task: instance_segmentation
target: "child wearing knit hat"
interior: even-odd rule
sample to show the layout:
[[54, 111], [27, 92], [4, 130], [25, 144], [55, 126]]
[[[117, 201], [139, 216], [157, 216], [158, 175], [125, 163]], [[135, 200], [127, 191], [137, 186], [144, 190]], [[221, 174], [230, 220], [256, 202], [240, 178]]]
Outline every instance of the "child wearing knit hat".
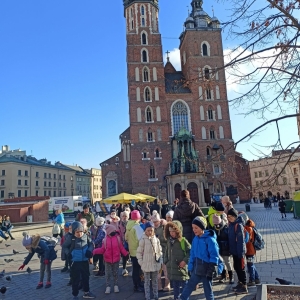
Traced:
[[117, 293], [119, 292], [118, 281], [118, 271], [119, 267], [120, 255], [127, 256], [128, 253], [123, 246], [119, 233], [116, 229], [114, 225], [110, 224], [106, 226], [106, 237], [103, 239], [101, 248], [96, 248], [93, 252], [94, 255], [98, 255], [102, 254], [105, 262], [105, 269], [106, 287], [105, 294], [109, 294], [111, 291], [110, 283], [111, 277], [113, 277], [114, 285], [114, 292]]
[[167, 212], [166, 217], [166, 221], [168, 222], [172, 222], [174, 214], [174, 212], [175, 211], [171, 210]]
[[245, 260], [246, 248], [244, 228], [245, 223], [243, 217], [238, 215], [238, 211], [232, 208], [228, 211], [228, 215], [227, 215], [229, 223], [228, 232], [229, 244], [229, 248], [230, 252], [233, 256], [234, 268], [237, 274], [238, 280], [238, 284], [232, 289], [238, 294], [247, 294], [248, 292], [246, 281]]
[[40, 235], [37, 234], [31, 237], [27, 232], [23, 232], [23, 237], [22, 244], [29, 252], [23, 263], [18, 270], [23, 270], [24, 268], [30, 261], [34, 255], [36, 253], [40, 259], [40, 280], [36, 288], [39, 289], [43, 288], [43, 283], [45, 271], [47, 272], [47, 280], [45, 288], [50, 288], [52, 284], [51, 283], [51, 267], [52, 261], [57, 258], [56, 252], [53, 245], [47, 244], [45, 240], [41, 239]]
[[190, 254], [190, 259], [188, 265], [188, 269], [191, 273], [191, 277], [179, 298], [181, 300], [185, 300], [189, 299], [190, 295], [194, 291], [195, 287], [199, 282], [203, 282], [204, 293], [207, 300], [213, 300], [214, 296], [212, 288], [212, 281], [213, 275], [215, 271], [215, 267], [219, 264], [219, 248], [216, 240], [216, 236], [213, 230], [205, 230], [207, 225], [207, 220], [203, 217], [195, 217], [192, 222], [192, 228], [195, 236], [192, 242], [192, 246]]
[[213, 218], [213, 222], [214, 226], [213, 230], [215, 231], [217, 237], [217, 241], [219, 246], [219, 253], [222, 258], [226, 268], [224, 268], [220, 279], [219, 278], [219, 283], [224, 283], [226, 279], [226, 270], [228, 271], [229, 279], [229, 284], [233, 284], [234, 282], [233, 275], [233, 271], [231, 261], [231, 256], [229, 250], [228, 229], [228, 224], [223, 220], [222, 220], [220, 216], [214, 213]]
[[[121, 218], [119, 222], [119, 230], [121, 239], [125, 249], [128, 251], [128, 244], [125, 240], [125, 236], [126, 228], [129, 218], [129, 214], [131, 214], [126, 210], [122, 212], [121, 212], [120, 216]], [[122, 275], [124, 276], [128, 276], [128, 272], [126, 268], [127, 263], [129, 259], [129, 257], [127, 256], [123, 256], [122, 254], [122, 262], [123, 266]]]
[[[92, 240], [95, 246], [95, 249], [103, 247], [102, 246], [103, 239], [104, 239], [106, 234], [104, 228], [105, 220], [103, 217], [97, 216], [96, 220], [95, 218], [95, 223], [96, 231], [94, 235], [92, 235]], [[103, 254], [93, 255], [93, 262], [95, 271], [98, 262], [98, 271], [95, 275], [95, 277], [103, 277], [105, 274], [105, 269], [103, 259]]]
[[[68, 272], [71, 265], [71, 262], [65, 254], [62, 248], [61, 250], [61, 259], [64, 260], [65, 260], [65, 265], [61, 272]], [[61, 237], [60, 245], [62, 246], [65, 240], [68, 235], [73, 234], [69, 232], [70, 223], [68, 221], [64, 226], [64, 234], [62, 238]]]
[[161, 261], [162, 255], [160, 243], [159, 239], [155, 236], [154, 225], [152, 222], [146, 222], [145, 225], [145, 230], [144, 234], [142, 238], [139, 242], [139, 246], [137, 250], [136, 255], [139, 264], [144, 274], [145, 283], [144, 284], [145, 292], [145, 296], [146, 300], [151, 300], [150, 293], [150, 280], [152, 277], [152, 287], [155, 300], [158, 300], [158, 274], [161, 267]]

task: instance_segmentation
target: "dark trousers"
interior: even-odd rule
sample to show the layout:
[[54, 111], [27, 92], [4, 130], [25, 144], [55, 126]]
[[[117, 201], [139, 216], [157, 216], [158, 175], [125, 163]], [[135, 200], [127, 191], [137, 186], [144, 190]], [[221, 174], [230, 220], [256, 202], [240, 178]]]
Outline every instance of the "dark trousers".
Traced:
[[122, 259], [123, 269], [126, 269], [126, 267], [128, 259], [127, 257], [122, 255]]
[[134, 287], [138, 287], [141, 283], [141, 282], [140, 276], [141, 268], [136, 257], [131, 256], [132, 268], [132, 276]]
[[244, 285], [246, 285], [246, 278], [245, 263], [245, 259], [243, 258], [238, 258], [238, 256], [233, 255], [233, 259], [234, 269], [235, 270], [237, 274], [238, 280], [240, 282]]
[[105, 267], [103, 259], [103, 255], [101, 254], [97, 254], [93, 256], [93, 264], [96, 265], [97, 263], [98, 261], [99, 263], [99, 272], [103, 272], [105, 269]]
[[71, 266], [70, 277], [71, 275], [72, 287], [72, 295], [74, 296], [78, 296], [79, 291], [78, 286], [79, 288], [79, 283], [81, 280], [82, 284], [84, 293], [85, 292], [89, 292], [89, 275], [90, 277], [89, 268], [89, 263], [88, 261], [84, 261], [82, 262], [73, 262]]
[[185, 281], [171, 280], [171, 283], [173, 287], [174, 300], [177, 300], [179, 297], [181, 290], [182, 292], [184, 288], [186, 284], [186, 282]]

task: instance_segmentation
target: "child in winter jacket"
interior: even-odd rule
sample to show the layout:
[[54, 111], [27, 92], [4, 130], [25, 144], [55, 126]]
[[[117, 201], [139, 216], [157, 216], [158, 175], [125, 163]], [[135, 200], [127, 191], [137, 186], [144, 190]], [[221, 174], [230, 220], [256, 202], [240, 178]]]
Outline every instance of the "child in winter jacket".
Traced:
[[92, 257], [92, 252], [94, 248], [93, 244], [89, 236], [84, 233], [84, 227], [80, 222], [76, 221], [72, 223], [72, 235], [67, 237], [63, 245], [64, 252], [69, 256], [71, 261], [72, 261], [70, 274], [71, 276], [73, 300], [77, 300], [79, 292], [79, 285], [81, 281], [84, 293], [83, 298], [95, 299], [95, 295], [92, 294], [89, 289], [89, 275], [90, 277], [89, 268], [89, 261]]
[[[96, 225], [95, 223], [97, 229], [92, 238], [95, 248], [96, 249], [101, 248], [102, 246], [103, 239], [105, 238], [106, 233], [104, 229], [105, 218], [98, 216], [95, 220]], [[93, 259], [94, 268], [95, 270], [98, 262], [98, 271], [95, 275], [95, 277], [101, 277], [105, 276], [105, 269], [103, 259], [103, 255], [101, 254], [97, 254], [99, 255], [95, 255], [94, 254]]]
[[[121, 219], [119, 222], [119, 230], [122, 243], [125, 249], [128, 250], [128, 244], [125, 240], [126, 227], [128, 222], [129, 216], [129, 212], [127, 211], [123, 211], [120, 215]], [[128, 272], [126, 269], [127, 262], [129, 258], [128, 256], [123, 256], [122, 254], [122, 262], [123, 266], [122, 275], [124, 276], [128, 276]]]
[[182, 236], [182, 224], [178, 221], [169, 222], [165, 227], [164, 234], [167, 241], [166, 250], [163, 259], [164, 263], [167, 268], [169, 278], [173, 287], [174, 300], [178, 299], [180, 292], [180, 288], [184, 288], [187, 280], [189, 279], [187, 266], [190, 255], [190, 251], [191, 247], [190, 243]]
[[161, 263], [162, 255], [160, 243], [159, 239], [155, 235], [154, 227], [153, 223], [149, 222], [145, 224], [145, 231], [143, 236], [139, 242], [139, 245], [136, 254], [137, 259], [139, 264], [141, 268], [144, 273], [144, 278], [145, 282], [144, 284], [145, 292], [145, 296], [146, 300], [151, 300], [150, 293], [150, 279], [152, 279], [152, 287], [155, 300], [158, 300], [158, 273], [161, 267]]
[[233, 284], [234, 282], [233, 275], [233, 271], [231, 261], [231, 256], [229, 250], [228, 230], [228, 226], [225, 222], [219, 215], [215, 214], [214, 216], [213, 214], [213, 222], [214, 226], [213, 230], [215, 231], [219, 248], [219, 253], [223, 259], [224, 265], [225, 263], [226, 268], [224, 268], [220, 278], [219, 283], [224, 283], [226, 279], [226, 270], [228, 271], [229, 279], [229, 284]]
[[243, 217], [238, 215], [238, 212], [233, 208], [228, 211], [229, 230], [228, 228], [229, 250], [233, 257], [234, 268], [237, 274], [238, 280], [238, 284], [232, 289], [238, 294], [244, 294], [248, 293], [246, 282], [245, 262], [246, 244], [245, 245], [244, 221]]
[[111, 279], [111, 276], [113, 276], [114, 284], [114, 292], [117, 293], [119, 292], [118, 281], [118, 273], [120, 257], [121, 254], [127, 257], [128, 253], [123, 246], [119, 234], [116, 230], [114, 225], [108, 224], [106, 227], [106, 237], [103, 239], [101, 248], [94, 249], [93, 255], [98, 255], [102, 254], [104, 258], [105, 264], [105, 269], [106, 287], [105, 294], [109, 294], [111, 291], [110, 283]]
[[190, 255], [190, 259], [188, 265], [188, 269], [191, 273], [191, 277], [179, 298], [181, 300], [187, 300], [199, 282], [203, 282], [204, 293], [207, 300], [214, 300], [214, 295], [212, 289], [212, 280], [214, 272], [216, 267], [219, 263], [219, 250], [218, 245], [216, 240], [216, 236], [213, 230], [205, 230], [207, 225], [207, 220], [203, 217], [196, 217], [192, 222], [192, 226], [195, 236], [193, 240]]
[[[61, 250], [61, 259], [65, 261], [65, 265], [61, 272], [68, 272], [70, 267], [71, 267], [71, 262], [68, 256], [65, 255], [63, 248]], [[72, 235], [71, 230], [69, 233], [69, 228], [71, 223], [67, 222], [64, 226], [64, 234], [62, 238], [61, 237], [60, 245], [62, 246], [68, 235]]]
[[247, 267], [249, 275], [249, 281], [247, 285], [250, 286], [254, 286], [261, 283], [260, 280], [258, 273], [254, 264], [255, 257], [256, 251], [254, 246], [253, 243], [255, 239], [255, 234], [253, 230], [255, 226], [255, 224], [253, 220], [249, 219], [245, 224], [245, 228], [249, 234], [249, 240], [246, 244], [246, 253]]
[[[164, 254], [165, 252], [167, 241], [164, 235], [164, 229], [167, 224], [166, 220], [160, 218], [160, 216], [156, 210], [153, 210], [152, 214], [151, 219], [154, 225], [155, 234], [158, 239], [159, 239], [161, 247], [162, 247], [162, 253]], [[161, 271], [158, 275], [158, 287], [159, 291], [166, 291], [166, 292], [170, 291], [170, 282], [168, 277], [167, 268], [165, 264], [162, 264], [162, 270], [164, 274], [165, 280], [165, 284], [163, 289], [162, 284], [162, 279], [161, 277], [162, 273]]]
[[30, 236], [27, 232], [23, 232], [24, 237], [22, 243], [23, 245], [29, 252], [23, 263], [18, 270], [23, 270], [24, 268], [29, 262], [36, 252], [40, 260], [40, 280], [36, 288], [39, 289], [43, 288], [43, 282], [45, 269], [47, 273], [47, 280], [45, 288], [51, 288], [51, 267], [52, 261], [56, 259], [57, 257], [56, 253], [53, 245], [48, 245], [45, 241], [41, 239], [40, 235]]

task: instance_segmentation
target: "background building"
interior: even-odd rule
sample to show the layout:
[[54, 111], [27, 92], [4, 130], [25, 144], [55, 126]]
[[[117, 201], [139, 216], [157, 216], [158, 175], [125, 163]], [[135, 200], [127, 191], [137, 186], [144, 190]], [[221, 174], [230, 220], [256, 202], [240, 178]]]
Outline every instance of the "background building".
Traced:
[[295, 149], [295, 147], [287, 150], [280, 150], [272, 151], [272, 156], [249, 162], [253, 196], [258, 198], [262, 198], [268, 195], [279, 193], [284, 196], [288, 193], [292, 198], [294, 191], [300, 189], [300, 178], [299, 167], [300, 151], [297, 151], [292, 155]]
[[211, 17], [202, 9], [202, 1], [193, 0], [191, 12], [184, 24], [184, 30], [180, 36], [180, 52], [182, 71], [176, 71], [170, 61], [164, 66], [163, 60], [161, 36], [159, 29], [157, 0], [124, 0], [124, 12], [126, 20], [128, 83], [130, 125], [120, 136], [121, 152], [101, 163], [103, 179], [103, 198], [120, 192], [145, 193], [162, 198], [167, 197], [170, 201], [179, 196], [181, 189], [188, 189], [191, 195], [191, 199], [201, 205], [210, 200], [210, 196], [227, 194], [234, 200], [237, 192], [237, 183], [235, 179], [235, 158], [227, 97], [220, 23], [216, 17]]
[[56, 163], [55, 166], [45, 159], [41, 159], [39, 160], [32, 156], [27, 156], [25, 151], [15, 150], [11, 151], [8, 146], [3, 146], [0, 156], [0, 199], [2, 202], [5, 198], [39, 196], [48, 196], [52, 197], [65, 196], [70, 196], [74, 194], [74, 187], [75, 171], [71, 169]]
[[85, 169], [85, 171], [89, 173], [91, 176], [91, 203], [93, 204], [97, 201], [103, 200], [102, 199], [102, 176], [101, 169], [92, 168], [90, 169]]

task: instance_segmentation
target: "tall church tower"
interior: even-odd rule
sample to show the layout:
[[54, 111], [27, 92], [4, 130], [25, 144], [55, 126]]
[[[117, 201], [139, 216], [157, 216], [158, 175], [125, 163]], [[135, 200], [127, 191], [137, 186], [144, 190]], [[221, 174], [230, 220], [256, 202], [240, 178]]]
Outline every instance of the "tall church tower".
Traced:
[[130, 117], [131, 168], [132, 180], [133, 184], [132, 189], [133, 193], [141, 192], [156, 195], [163, 192], [162, 196], [166, 197], [164, 179], [169, 161], [168, 141], [169, 137], [167, 112], [165, 102], [165, 90], [164, 69], [161, 36], [159, 29], [158, 13], [159, 9], [158, 4], [158, 0], [124, 0], [124, 4], [126, 24], [128, 82], [129, 111]]

